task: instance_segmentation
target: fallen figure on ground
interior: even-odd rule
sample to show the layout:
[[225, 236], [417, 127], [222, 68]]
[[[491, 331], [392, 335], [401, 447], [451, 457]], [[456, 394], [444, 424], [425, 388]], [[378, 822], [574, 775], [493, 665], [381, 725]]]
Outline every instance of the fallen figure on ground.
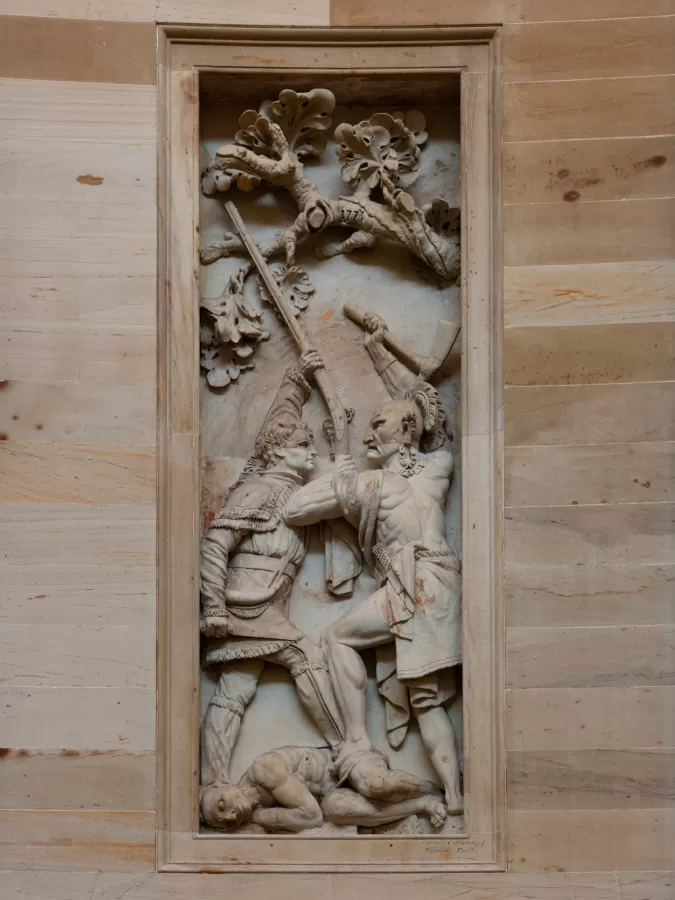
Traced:
[[326, 821], [342, 826], [351, 825], [370, 827], [391, 823], [412, 815], [425, 815], [435, 828], [440, 828], [446, 819], [446, 808], [440, 791], [430, 782], [404, 771], [390, 769], [385, 756], [377, 751], [369, 750], [352, 756], [349, 768], [336, 772], [330, 748], [282, 747], [258, 756], [236, 785], [225, 781], [215, 781], [201, 788], [201, 819], [211, 827], [231, 830], [252, 822], [270, 832], [299, 832], [319, 827]]

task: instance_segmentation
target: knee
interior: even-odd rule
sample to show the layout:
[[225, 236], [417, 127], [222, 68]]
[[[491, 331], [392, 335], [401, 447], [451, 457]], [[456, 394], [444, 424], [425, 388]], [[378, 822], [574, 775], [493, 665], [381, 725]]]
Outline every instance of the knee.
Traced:
[[255, 696], [259, 679], [262, 669], [262, 664], [259, 672], [245, 672], [233, 670], [226, 670], [222, 673], [214, 693], [213, 698], [217, 705], [219, 700], [227, 700], [235, 704], [239, 704], [243, 707], [248, 706]]
[[240, 687], [236, 694], [236, 699], [245, 707], [249, 705], [255, 696], [257, 689], [257, 682], [253, 683], [249, 683]]
[[395, 790], [395, 786], [390, 773], [386, 771], [371, 774], [366, 777], [362, 777], [353, 779], [354, 785], [360, 794], [370, 799], [379, 800], [387, 800]]
[[323, 800], [321, 806], [324, 819], [338, 825], [344, 823], [350, 819], [354, 812], [354, 792], [342, 789], [336, 789], [327, 795]]
[[416, 704], [413, 698], [411, 705], [411, 713], [418, 722], [434, 718], [437, 714], [433, 711], [440, 709], [444, 715], [445, 711], [441, 702], [428, 701], [421, 705]]

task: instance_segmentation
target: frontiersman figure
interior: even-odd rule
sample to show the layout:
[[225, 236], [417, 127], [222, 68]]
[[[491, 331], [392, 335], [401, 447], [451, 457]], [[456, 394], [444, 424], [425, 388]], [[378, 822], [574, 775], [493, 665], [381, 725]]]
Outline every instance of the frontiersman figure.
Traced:
[[[257, 439], [250, 472], [241, 477], [203, 538], [201, 552], [201, 631], [205, 639], [204, 666], [220, 668], [220, 677], [202, 723], [201, 766], [202, 795], [218, 780], [228, 780], [230, 761], [245, 709], [253, 698], [266, 661], [289, 669], [300, 700], [329, 745], [334, 748], [341, 740], [342, 723], [336, 708], [323, 651], [288, 620], [286, 609], [292, 586], [307, 549], [308, 528], [286, 525], [283, 517], [288, 500], [306, 479], [317, 456], [311, 431], [301, 420], [302, 407], [311, 392], [307, 378], [323, 364], [317, 351], [308, 351], [287, 371]], [[333, 548], [328, 574], [331, 590], [343, 595], [361, 569], [358, 546], [351, 551], [343, 544]]]
[[360, 545], [367, 563], [380, 580], [380, 588], [337, 620], [323, 635], [335, 694], [346, 727], [345, 742], [335, 763], [347, 770], [351, 760], [372, 748], [366, 729], [366, 670], [358, 651], [376, 647], [378, 687], [386, 702], [389, 743], [396, 748], [404, 739], [411, 709], [418, 722], [421, 736], [432, 763], [444, 786], [448, 813], [458, 815], [463, 809], [454, 729], [444, 707], [454, 694], [454, 667], [461, 662], [460, 631], [460, 569], [457, 551], [446, 539], [445, 504], [453, 468], [452, 450], [445, 444], [444, 415], [437, 392], [429, 383], [416, 379], [383, 345], [384, 323], [368, 315], [366, 347], [393, 400], [380, 406], [372, 415], [364, 439], [366, 454], [379, 468], [359, 473], [350, 456], [339, 458], [333, 475], [322, 476], [297, 491], [287, 505], [286, 521], [295, 527], [345, 515], [358, 529]]

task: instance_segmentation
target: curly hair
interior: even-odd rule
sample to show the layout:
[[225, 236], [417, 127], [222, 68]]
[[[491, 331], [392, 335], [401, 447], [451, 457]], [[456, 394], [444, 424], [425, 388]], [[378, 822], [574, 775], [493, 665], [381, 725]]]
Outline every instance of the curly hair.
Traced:
[[274, 449], [276, 445], [283, 447], [288, 446], [293, 435], [299, 430], [306, 432], [311, 441], [313, 432], [303, 423], [291, 422], [281, 420], [262, 428], [255, 442], [255, 457], [262, 461], [265, 468], [274, 463]]

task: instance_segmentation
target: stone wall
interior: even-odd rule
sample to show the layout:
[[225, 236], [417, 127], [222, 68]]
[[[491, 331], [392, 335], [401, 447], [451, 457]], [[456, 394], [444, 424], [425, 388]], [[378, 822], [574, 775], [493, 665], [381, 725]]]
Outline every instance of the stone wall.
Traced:
[[[504, 22], [505, 472], [509, 856], [511, 873], [618, 871], [618, 875], [425, 876], [428, 898], [451, 896], [448, 890], [493, 890], [491, 897], [665, 898], [675, 893], [668, 876], [632, 876], [630, 871], [672, 869], [675, 828], [675, 608], [674, 305], [675, 5], [671, 0], [429, 0], [312, 0], [239, 2], [171, 0], [0, 0], [0, 149], [3, 359], [0, 364], [2, 595], [0, 602], [0, 744], [0, 867], [11, 897], [116, 898], [222, 896], [218, 878], [154, 875], [154, 855], [156, 270], [154, 20], [269, 25], [418, 25]], [[407, 879], [370, 876], [344, 888], [355, 897], [373, 881], [403, 896]], [[287, 878], [288, 896], [316, 897], [329, 880]], [[227, 889], [260, 894], [261, 885], [233, 875]], [[20, 870], [59, 869], [59, 876]], [[334, 876], [332, 892], [348, 879]]]

